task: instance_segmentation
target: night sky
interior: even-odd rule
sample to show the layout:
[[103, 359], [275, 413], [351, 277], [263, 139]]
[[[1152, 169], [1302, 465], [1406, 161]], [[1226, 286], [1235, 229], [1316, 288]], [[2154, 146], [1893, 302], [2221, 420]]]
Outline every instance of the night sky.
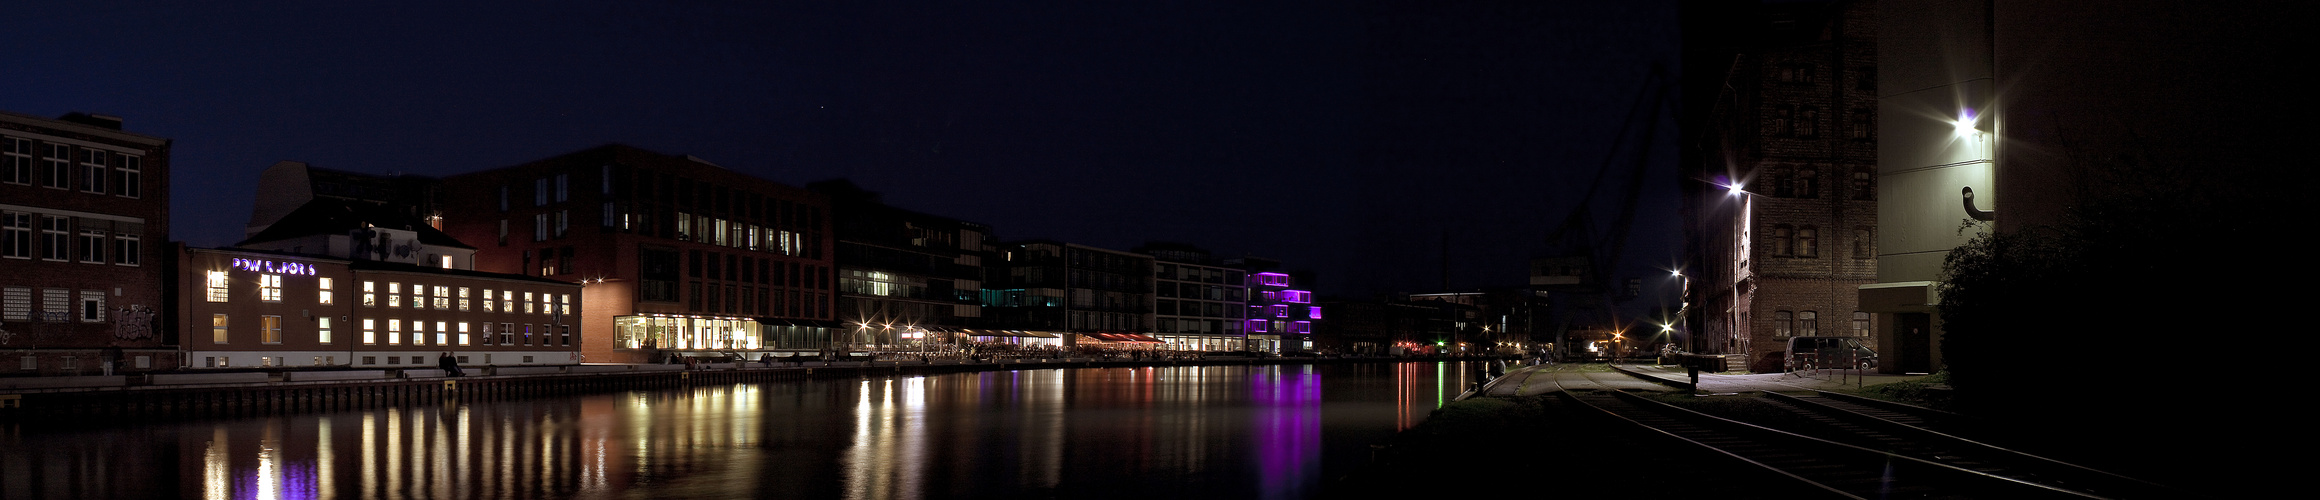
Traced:
[[[1638, 160], [1651, 165], [1622, 272], [1657, 287], [1677, 252], [1674, 100], [1637, 120], [1657, 119], [1655, 137], [1619, 138], [1636, 102], [1678, 76], [1674, 2], [1618, 2], [1441, 6], [1433, 2], [1015, 2], [987, 3], [591, 2], [288, 2], [58, 2], [13, 7], [0, 24], [0, 109], [51, 117], [75, 111], [121, 116], [128, 131], [173, 139], [173, 238], [195, 246], [230, 246], [248, 218], [257, 173], [281, 159], [352, 171], [443, 175], [520, 163], [612, 142], [698, 157], [792, 186], [843, 176], [894, 205], [992, 225], [1003, 240], [1045, 238], [1125, 250], [1150, 240], [1189, 242], [1224, 256], [1255, 255], [1317, 273], [1322, 293], [1357, 298], [1440, 289], [1447, 234], [1451, 289], [1524, 283], [1527, 258], [1546, 252], [1546, 237], [1577, 205], [1607, 161], [1621, 183]], [[1609, 226], [1619, 188], [1609, 184], [1587, 212]]]

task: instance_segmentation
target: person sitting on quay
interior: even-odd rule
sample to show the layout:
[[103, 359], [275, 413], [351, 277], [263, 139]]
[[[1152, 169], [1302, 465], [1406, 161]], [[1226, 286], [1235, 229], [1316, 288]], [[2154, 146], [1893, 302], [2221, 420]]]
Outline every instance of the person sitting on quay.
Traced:
[[456, 377], [463, 377], [464, 374], [455, 357], [452, 356], [450, 352], [446, 351], [441, 354], [438, 359], [438, 366], [444, 371], [447, 376]]

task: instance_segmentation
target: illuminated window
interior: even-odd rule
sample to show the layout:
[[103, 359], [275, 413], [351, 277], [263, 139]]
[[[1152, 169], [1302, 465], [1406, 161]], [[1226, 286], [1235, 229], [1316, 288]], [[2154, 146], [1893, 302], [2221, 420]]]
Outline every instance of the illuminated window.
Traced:
[[371, 281], [364, 281], [361, 286], [362, 292], [362, 305], [366, 307], [376, 307], [376, 293], [375, 282]]
[[442, 321], [435, 322], [435, 330], [436, 334], [435, 343], [438, 345], [448, 345], [448, 332], [447, 323]]
[[1781, 311], [1776, 311], [1774, 315], [1774, 332], [1776, 337], [1787, 337], [1793, 334], [1795, 326], [1794, 312], [1783, 310]]
[[261, 317], [261, 338], [260, 336], [261, 343], [268, 344], [281, 344], [281, 316], [275, 315], [265, 315]]
[[483, 289], [481, 296], [481, 303], [483, 312], [495, 312], [495, 303], [493, 290], [487, 289]]
[[525, 292], [523, 295], [523, 312], [527, 314], [533, 313], [535, 309], [533, 292]]
[[458, 305], [458, 310], [462, 311], [466, 311], [470, 310], [470, 287], [460, 287], [457, 289]]
[[362, 338], [362, 343], [367, 345], [376, 344], [376, 337], [375, 320], [366, 318], [361, 320]]
[[330, 305], [334, 303], [334, 282], [332, 278], [324, 277], [317, 279], [318, 297], [318, 304], [325, 305]]
[[318, 342], [322, 344], [329, 344], [333, 342], [333, 337], [332, 318], [328, 316], [321, 316], [316, 318], [318, 331]]
[[228, 290], [228, 279], [224, 271], [209, 271], [207, 275], [207, 302], [227, 302], [229, 297]]
[[218, 344], [224, 344], [228, 343], [228, 333], [229, 319], [227, 314], [213, 314], [213, 343]]
[[1869, 336], [1872, 330], [1870, 313], [1859, 311], [1855, 311], [1852, 315], [1852, 328], [1854, 336]]
[[1797, 323], [1796, 334], [1800, 336], [1812, 336], [1817, 335], [1817, 311], [1801, 311], [1796, 314]]
[[388, 344], [393, 345], [400, 344], [401, 321], [398, 319], [389, 319], [387, 323], [387, 331], [386, 336]]
[[390, 282], [387, 288], [386, 295], [388, 307], [400, 307], [402, 298], [400, 284], [396, 282]]
[[281, 276], [272, 274], [261, 274], [259, 280], [259, 287], [261, 300], [265, 302], [282, 302], [282, 293]]
[[1308, 309], [1308, 318], [1313, 319], [1322, 319], [1322, 308], [1319, 306], [1310, 306]]
[[458, 345], [462, 346], [466, 346], [470, 344], [470, 323], [461, 321], [458, 325]]
[[559, 299], [560, 303], [558, 307], [558, 314], [570, 314], [569, 307], [570, 307], [571, 297], [569, 294], [559, 294]]
[[1783, 224], [1774, 226], [1771, 236], [1772, 256], [1793, 256], [1794, 236], [1794, 227]]
[[433, 287], [434, 296], [433, 307], [440, 310], [448, 310], [450, 307], [450, 287], [437, 285]]

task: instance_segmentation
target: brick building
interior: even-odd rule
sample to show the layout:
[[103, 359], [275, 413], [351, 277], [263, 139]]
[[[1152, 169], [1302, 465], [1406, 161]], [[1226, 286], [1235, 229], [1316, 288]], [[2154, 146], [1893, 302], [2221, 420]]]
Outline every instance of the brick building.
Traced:
[[586, 284], [586, 298], [578, 317], [588, 361], [647, 362], [672, 354], [690, 356], [753, 355], [766, 350], [819, 350], [831, 346], [836, 304], [834, 248], [830, 206], [825, 196], [728, 169], [697, 157], [663, 154], [623, 145], [608, 145], [517, 165], [443, 178], [444, 232], [478, 246], [475, 268]]
[[120, 118], [76, 113], [52, 119], [0, 111], [0, 354], [0, 374], [98, 374], [100, 349], [117, 345], [124, 349], [124, 370], [173, 369], [176, 361], [166, 310], [167, 255], [157, 250], [168, 240], [170, 140], [123, 131]]
[[544, 279], [360, 258], [341, 258], [241, 249], [188, 249], [179, 256], [180, 324], [188, 325], [184, 348], [188, 366], [203, 368], [330, 366], [373, 368], [433, 368], [440, 353], [449, 352], [465, 366], [578, 364], [578, 338], [567, 317], [581, 290], [579, 285]]
[[1877, 267], [1877, 121], [1875, 16], [1872, 2], [1846, 1], [1824, 4], [1702, 5], [1687, 12], [1687, 67], [1711, 69], [1691, 72], [1686, 81], [1686, 109], [1695, 110], [1685, 134], [1687, 177], [1700, 181], [1684, 185], [1689, 291], [1690, 348], [1698, 352], [1748, 355], [1750, 367], [1761, 372], [1781, 368], [1773, 354], [1783, 350], [1788, 337], [1815, 335], [1877, 336], [1869, 315], [1857, 306], [1856, 288], [1875, 282]]

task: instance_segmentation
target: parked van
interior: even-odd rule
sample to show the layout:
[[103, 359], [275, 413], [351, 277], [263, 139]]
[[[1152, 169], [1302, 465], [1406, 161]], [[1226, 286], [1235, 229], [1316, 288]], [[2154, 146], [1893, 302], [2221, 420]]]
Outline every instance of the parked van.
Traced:
[[1878, 361], [1878, 353], [1863, 344], [1864, 337], [1834, 336], [1789, 337], [1785, 368], [1790, 371], [1808, 371], [1816, 369], [1837, 369], [1856, 368], [1866, 371], [1875, 369]]

